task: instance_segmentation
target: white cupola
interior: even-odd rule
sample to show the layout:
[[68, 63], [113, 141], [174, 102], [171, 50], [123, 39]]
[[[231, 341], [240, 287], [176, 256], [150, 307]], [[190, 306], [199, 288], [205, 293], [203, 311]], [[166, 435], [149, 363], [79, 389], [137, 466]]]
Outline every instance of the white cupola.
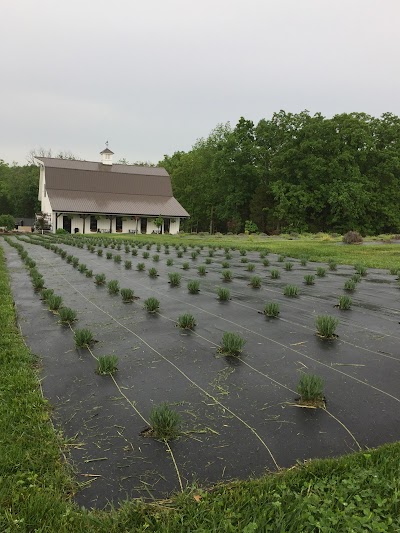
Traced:
[[106, 143], [106, 148], [99, 154], [102, 156], [102, 160], [101, 163], [105, 165], [112, 165], [112, 157], [114, 153], [108, 148], [108, 140]]

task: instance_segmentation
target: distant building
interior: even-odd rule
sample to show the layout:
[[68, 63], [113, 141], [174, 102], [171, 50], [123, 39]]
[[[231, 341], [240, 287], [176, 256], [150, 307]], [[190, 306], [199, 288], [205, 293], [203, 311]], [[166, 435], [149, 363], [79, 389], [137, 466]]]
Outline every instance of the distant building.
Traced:
[[179, 232], [181, 220], [190, 216], [173, 196], [170, 176], [164, 168], [119, 164], [112, 164], [113, 153], [108, 147], [101, 152], [102, 162], [95, 162], [39, 157], [34, 158], [40, 167], [39, 193], [38, 197], [41, 202], [41, 210], [49, 224], [52, 232], [62, 228], [71, 233], [113, 233], [117, 232], [130, 233], [166, 233], [175, 234]]

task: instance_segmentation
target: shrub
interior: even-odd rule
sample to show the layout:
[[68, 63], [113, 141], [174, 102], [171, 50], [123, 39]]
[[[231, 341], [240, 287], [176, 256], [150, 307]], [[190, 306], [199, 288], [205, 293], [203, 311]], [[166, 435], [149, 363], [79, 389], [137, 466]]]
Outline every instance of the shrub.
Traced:
[[168, 258], [166, 262], [167, 267], [168, 266], [172, 266], [174, 262], [172, 258]]
[[168, 274], [169, 282], [172, 287], [177, 287], [180, 285], [182, 276], [181, 275], [180, 273], [174, 272]]
[[178, 252], [177, 250], [177, 256], [178, 258], [182, 258], [183, 256], [183, 252], [179, 250]]
[[323, 267], [317, 267], [316, 274], [319, 277], [325, 277], [326, 273], [326, 269]]
[[70, 264], [71, 263], [73, 259], [73, 255], [67, 255], [66, 260], [66, 262]]
[[213, 262], [212, 259], [213, 258], [207, 257], [205, 259], [205, 263], [207, 264], [211, 264]]
[[246, 268], [247, 271], [252, 272], [255, 270], [255, 264], [251, 263], [249, 263]]
[[224, 270], [223, 272], [222, 270], [222, 275], [223, 281], [228, 282], [232, 281], [233, 277], [232, 272], [231, 270]]
[[355, 268], [356, 274], [357, 272], [360, 276], [364, 276], [363, 277], [367, 275], [367, 269], [364, 265], [360, 264], [356, 264], [354, 268]]
[[293, 263], [289, 261], [290, 262], [286, 262], [285, 265], [285, 270], [287, 271], [291, 271], [293, 268]]
[[195, 319], [193, 315], [189, 313], [186, 313], [179, 316], [177, 322], [177, 326], [182, 329], [193, 329], [193, 328], [196, 324]]
[[198, 255], [199, 254], [195, 251], [193, 251], [192, 253], [191, 251], [191, 256], [192, 260], [196, 260]]
[[79, 272], [81, 273], [85, 273], [87, 269], [87, 266], [84, 264], [80, 264], [78, 268]]
[[63, 301], [62, 297], [54, 294], [51, 294], [47, 300], [47, 304], [48, 304], [50, 310], [54, 311], [58, 310], [61, 306]]
[[339, 303], [338, 305], [339, 309], [344, 310], [348, 310], [350, 309], [352, 304], [352, 300], [351, 297], [345, 295], [339, 297]]
[[268, 259], [264, 259], [263, 262], [262, 261], [264, 267], [268, 267], [270, 265], [270, 261]]
[[300, 258], [300, 262], [301, 266], [306, 266], [308, 261], [308, 256], [303, 256]]
[[40, 276], [36, 276], [32, 278], [32, 281], [33, 287], [36, 292], [42, 290], [44, 287], [44, 279]]
[[88, 279], [89, 278], [93, 277], [93, 271], [91, 269], [87, 269], [85, 273], [85, 275]]
[[66, 258], [67, 254], [68, 253], [64, 250], [61, 250], [60, 253], [61, 258], [64, 259]]
[[185, 270], [191, 269], [190, 268], [190, 264], [188, 262], [184, 262], [182, 265], [182, 269]]
[[138, 263], [137, 266], [137, 270], [140, 271], [144, 271], [145, 269], [145, 264], [143, 263]]
[[92, 332], [88, 329], [84, 328], [82, 329], [76, 329], [74, 333], [74, 339], [76, 347], [87, 348], [91, 346], [94, 342], [94, 338]]
[[153, 262], [159, 262], [160, 256], [157, 254], [153, 255], [152, 258]]
[[63, 307], [59, 309], [59, 312], [60, 322], [66, 324], [71, 324], [75, 321], [77, 317], [77, 312], [72, 309], [68, 307]]
[[321, 315], [316, 317], [316, 322], [315, 320], [318, 335], [326, 339], [330, 339], [335, 337], [335, 331], [338, 325], [339, 321], [337, 318], [329, 315]]
[[97, 252], [97, 254], [100, 258], [103, 254], [103, 250], [102, 249], [98, 249]]
[[246, 256], [247, 254], [247, 253], [246, 249], [241, 249], [239, 250], [240, 256]]
[[356, 287], [356, 283], [353, 279], [349, 279], [348, 281], [347, 279], [344, 285], [344, 289], [348, 291], [354, 291]]
[[361, 235], [356, 231], [350, 231], [345, 234], [344, 234], [342, 239], [343, 243], [348, 244], [353, 244], [362, 243], [363, 239]]
[[291, 285], [286, 285], [284, 288], [284, 295], [290, 297], [297, 297], [299, 293], [299, 290], [297, 286]]
[[120, 290], [118, 280], [110, 280], [107, 285], [107, 287], [109, 294], [118, 294]]
[[154, 278], [156, 278], [158, 275], [157, 269], [153, 267], [149, 269], [148, 272], [149, 277]]
[[316, 375], [303, 373], [300, 378], [299, 382], [297, 386], [297, 391], [300, 395], [300, 403], [313, 404], [321, 404], [321, 402], [323, 406], [324, 400], [323, 388], [324, 384], [322, 378]]
[[222, 264], [222, 268], [228, 268], [230, 267], [230, 263], [226, 261], [223, 261]]
[[228, 355], [237, 355], [241, 353], [245, 344], [245, 341], [239, 334], [230, 332], [225, 332], [223, 335], [219, 352]]
[[270, 274], [272, 279], [279, 279], [280, 277], [280, 273], [278, 269], [271, 269]]
[[398, 275], [400, 270], [400, 268], [398, 267], [393, 267], [395, 268], [390, 268], [389, 273], [392, 275]]
[[261, 287], [261, 283], [262, 281], [260, 276], [252, 276], [249, 283], [252, 288], [259, 288]]
[[43, 299], [46, 303], [50, 297], [54, 294], [54, 290], [49, 288], [47, 289], [42, 290], [41, 295], [42, 301]]
[[246, 257], [242, 257], [241, 259], [241, 263], [248, 263], [248, 258]]
[[129, 253], [130, 251], [130, 247], [129, 246], [125, 246], [125, 253]]
[[206, 269], [205, 265], [199, 265], [197, 271], [198, 269], [198, 274], [202, 276], [205, 276], [207, 272]]
[[264, 314], [269, 317], [275, 318], [279, 316], [280, 312], [280, 308], [278, 303], [274, 302], [270, 302], [268, 303], [267, 303], [264, 309]]
[[315, 276], [310, 274], [308, 274], [304, 276], [305, 284], [308, 285], [313, 285], [315, 282]]
[[265, 250], [263, 250], [259, 252], [259, 255], [260, 259], [264, 259], [266, 257], [267, 253]]
[[214, 257], [214, 250], [212, 249], [211, 248], [208, 252], [208, 256], [211, 258]]
[[110, 375], [114, 374], [117, 370], [118, 361], [118, 357], [114, 355], [104, 355], [99, 357], [97, 361], [97, 367], [96, 372], [100, 375]]
[[128, 260], [127, 259], [124, 263], [124, 265], [125, 269], [129, 270], [132, 269], [132, 261]]
[[332, 271], [336, 271], [337, 269], [337, 263], [333, 260], [329, 260], [328, 265], [330, 270]]
[[144, 306], [147, 312], [151, 313], [155, 313], [159, 310], [160, 304], [160, 302], [154, 297], [150, 297], [144, 301]]
[[197, 280], [189, 280], [187, 284], [188, 292], [191, 294], [196, 294], [199, 292], [200, 282]]
[[121, 263], [122, 257], [121, 259], [121, 255], [118, 255], [118, 254], [114, 256], [114, 262], [117, 263]]
[[232, 259], [232, 255], [230, 253], [226, 253], [225, 255], [225, 259], [228, 260]]
[[230, 293], [229, 289], [221, 287], [218, 287], [217, 290], [217, 295], [219, 300], [222, 301], [228, 301], [230, 298]]
[[121, 294], [122, 299], [124, 303], [128, 303], [133, 301], [134, 299], [134, 292], [132, 289], [128, 288], [122, 288], [120, 292]]
[[152, 432], [155, 438], [163, 439], [167, 441], [175, 438], [179, 435], [181, 423], [181, 416], [175, 411], [166, 403], [163, 403], [158, 406], [153, 407], [149, 416]]
[[142, 253], [142, 257], [145, 259], [148, 259], [150, 255], [149, 252], [145, 251]]
[[72, 262], [73, 267], [76, 268], [78, 267], [79, 263], [79, 259], [77, 257], [73, 257]]
[[137, 252], [138, 253], [136, 248], [134, 248], [133, 250], [132, 248], [131, 255], [133, 256], [137, 256]]
[[360, 282], [362, 278], [361, 274], [357, 273], [354, 273], [351, 277], [350, 279], [354, 281], [355, 283], [359, 283]]
[[286, 258], [285, 255], [279, 255], [278, 258], [278, 262], [284, 262], [285, 258]]

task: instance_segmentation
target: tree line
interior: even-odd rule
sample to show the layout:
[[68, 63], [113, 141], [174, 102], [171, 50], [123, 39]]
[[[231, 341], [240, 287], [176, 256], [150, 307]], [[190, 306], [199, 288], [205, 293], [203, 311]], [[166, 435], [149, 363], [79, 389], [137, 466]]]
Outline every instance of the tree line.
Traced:
[[246, 225], [267, 233], [327, 231], [341, 233], [351, 230], [372, 234], [400, 232], [400, 118], [390, 113], [385, 113], [378, 119], [363, 113], [340, 114], [328, 119], [319, 113], [312, 116], [306, 111], [296, 114], [281, 111], [273, 114], [271, 120], [263, 119], [256, 124], [242, 117], [234, 128], [227, 124], [217, 126], [207, 138], [198, 140], [189, 152], [179, 151], [167, 156], [158, 164], [165, 167], [172, 177], [174, 195], [191, 214], [187, 229], [202, 231], [241, 232]]

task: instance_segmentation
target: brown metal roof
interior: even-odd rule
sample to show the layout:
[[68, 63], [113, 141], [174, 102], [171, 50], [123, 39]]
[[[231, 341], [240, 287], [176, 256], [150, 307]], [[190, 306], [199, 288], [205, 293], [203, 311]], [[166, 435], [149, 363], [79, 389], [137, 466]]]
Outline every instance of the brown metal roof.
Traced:
[[188, 213], [173, 196], [170, 176], [164, 168], [129, 165], [105, 165], [95, 162], [69, 160], [41, 157], [36, 157], [45, 165], [45, 177], [46, 189], [52, 209], [59, 212], [99, 213], [112, 214], [142, 215], [176, 217], [189, 217]]
[[52, 209], [59, 212], [95, 213], [133, 215], [140, 215], [172, 217], [190, 217], [187, 212], [174, 197], [137, 195], [111, 194], [107, 194], [96, 192], [66, 191], [47, 189], [48, 195]]

